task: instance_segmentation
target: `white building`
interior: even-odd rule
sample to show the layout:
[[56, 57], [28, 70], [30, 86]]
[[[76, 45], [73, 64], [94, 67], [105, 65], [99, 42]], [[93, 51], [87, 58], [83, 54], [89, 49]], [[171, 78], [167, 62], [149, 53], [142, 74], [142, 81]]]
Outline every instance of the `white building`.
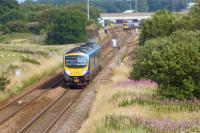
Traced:
[[141, 20], [150, 18], [155, 14], [153, 13], [101, 13], [100, 16], [104, 21], [110, 21], [118, 23], [122, 23], [124, 21], [130, 20], [134, 20], [141, 21]]

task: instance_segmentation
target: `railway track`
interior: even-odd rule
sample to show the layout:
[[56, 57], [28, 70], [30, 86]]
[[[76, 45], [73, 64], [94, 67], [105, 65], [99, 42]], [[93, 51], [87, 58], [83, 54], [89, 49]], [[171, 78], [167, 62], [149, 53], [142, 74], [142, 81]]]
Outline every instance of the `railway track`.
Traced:
[[[36, 133], [45, 132], [49, 132], [55, 125], [60, 118], [65, 114], [81, 95], [84, 91], [86, 89], [72, 89], [66, 88], [66, 91], [65, 91], [56, 98], [49, 102], [47, 106], [44, 107], [36, 114], [27, 122], [23, 126], [19, 127], [16, 129], [18, 133], [27, 132], [32, 132]], [[0, 125], [7, 121], [14, 116], [19, 112], [39, 98], [46, 94], [52, 87], [56, 88], [56, 86], [60, 84], [64, 80], [62, 76], [58, 74], [57, 76], [56, 76], [51, 80], [43, 84], [24, 94], [18, 98], [6, 105], [0, 108]], [[104, 68], [108, 62], [114, 58], [114, 54], [116, 53], [112, 49], [107, 52], [106, 50], [106, 55], [104, 58], [104, 62], [102, 63], [103, 67]], [[9, 114], [2, 117], [6, 111], [10, 111], [13, 113], [7, 113]], [[18, 102], [21, 101], [25, 101], [25, 103], [19, 104]], [[28, 96], [30, 100], [26, 101], [26, 99]], [[32, 98], [31, 97], [30, 99], [31, 95], [33, 95]], [[46, 89], [41, 89], [44, 88]]]
[[[60, 97], [56, 99], [50, 104], [46, 107], [39, 113], [28, 123], [20, 130], [19, 129], [18, 133], [22, 133], [27, 132], [27, 133], [35, 131], [33, 132], [38, 133], [43, 132], [48, 132], [60, 118], [73, 104], [79, 97], [82, 93], [84, 90], [82, 89], [80, 90], [68, 90], [60, 96]], [[49, 115], [51, 115], [51, 118], [49, 118]], [[41, 128], [41, 124], [42, 122], [42, 126]]]
[[[27, 132], [28, 133], [35, 131], [33, 132], [35, 133], [39, 133], [41, 132], [46, 133], [50, 131], [54, 126], [59, 119], [65, 114], [76, 101], [81, 95], [84, 91], [84, 89], [75, 90], [71, 89], [69, 90], [68, 90], [62, 95], [58, 98], [53, 101], [46, 107], [41, 111], [30, 121], [22, 128], [18, 131], [16, 132], [21, 133]], [[104, 59], [103, 68], [113, 57], [114, 51], [112, 50], [110, 50], [110, 51]], [[51, 118], [48, 118], [49, 114], [51, 114]], [[43, 125], [41, 128], [41, 123], [43, 123]]]
[[17, 98], [11, 102], [7, 104], [6, 104], [0, 108], [0, 125], [7, 121], [14, 116], [23, 109], [34, 102], [36, 100], [47, 93], [48, 91], [57, 85], [64, 80], [60, 73], [53, 77], [53, 78], [48, 80], [48, 82], [46, 82], [34, 88]]
[[[71, 89], [67, 89], [61, 96], [51, 102], [49, 105], [45, 107], [33, 118], [22, 128], [18, 131], [16, 132], [21, 133], [27, 132], [27, 133], [31, 132], [38, 133], [42, 132], [45, 133], [49, 132], [54, 126], [59, 119], [65, 114], [76, 101], [81, 95], [84, 91], [84, 89], [75, 90]], [[110, 50], [110, 51], [104, 59], [103, 68], [113, 57], [114, 51], [112, 50]], [[51, 115], [51, 118], [48, 117]], [[42, 126], [41, 128], [41, 124], [42, 122]]]

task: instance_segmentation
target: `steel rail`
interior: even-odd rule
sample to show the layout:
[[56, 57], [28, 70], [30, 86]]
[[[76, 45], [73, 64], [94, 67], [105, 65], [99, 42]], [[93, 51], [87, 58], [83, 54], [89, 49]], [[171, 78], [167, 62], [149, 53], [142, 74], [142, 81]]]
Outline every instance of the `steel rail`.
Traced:
[[[23, 109], [27, 107], [27, 106], [31, 104], [36, 100], [47, 93], [51, 88], [57, 85], [63, 81], [65, 79], [61, 78], [63, 79], [58, 80], [52, 85], [47, 89], [45, 89], [42, 93], [37, 96], [32, 100], [26, 104], [25, 104], [21, 107], [15, 111], [10, 115], [6, 118], [0, 121], [0, 125], [4, 123], [14, 116]], [[8, 105], [7, 107], [9, 107]]]
[[20, 99], [31, 93], [41, 87], [46, 85], [47, 83], [48, 82], [49, 82], [55, 78], [58, 78], [56, 77], [60, 76], [61, 73], [58, 73], [57, 75], [46, 81], [46, 82], [35, 87], [29, 91], [25, 93], [19, 97], [8, 103], [4, 105], [0, 108], [0, 112], [6, 108]]
[[32, 124], [36, 121], [47, 111], [49, 110], [47, 109], [49, 109], [54, 105], [62, 98], [64, 97], [62, 96], [65, 96], [69, 90], [65, 90], [67, 91], [64, 91], [64, 93], [62, 93], [59, 97], [54, 100], [47, 106], [41, 111], [32, 119], [30, 119], [32, 120], [28, 122], [24, 127], [20, 129], [17, 133], [22, 133], [26, 131], [29, 127], [31, 127]]
[[43, 132], [44, 133], [46, 133], [50, 131], [61, 117], [65, 114], [76, 101], [81, 95], [84, 91], [83, 89], [80, 93], [79, 91], [79, 95], [78, 93], [75, 98], [70, 101], [67, 105], [57, 116], [51, 123]]

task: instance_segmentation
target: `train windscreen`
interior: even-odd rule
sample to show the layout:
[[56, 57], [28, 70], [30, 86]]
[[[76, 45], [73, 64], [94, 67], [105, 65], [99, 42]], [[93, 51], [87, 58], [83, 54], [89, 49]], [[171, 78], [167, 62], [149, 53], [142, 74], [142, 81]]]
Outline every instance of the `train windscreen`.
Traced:
[[87, 63], [87, 57], [85, 56], [67, 56], [66, 55], [65, 60], [66, 67], [71, 68], [82, 68], [86, 67]]

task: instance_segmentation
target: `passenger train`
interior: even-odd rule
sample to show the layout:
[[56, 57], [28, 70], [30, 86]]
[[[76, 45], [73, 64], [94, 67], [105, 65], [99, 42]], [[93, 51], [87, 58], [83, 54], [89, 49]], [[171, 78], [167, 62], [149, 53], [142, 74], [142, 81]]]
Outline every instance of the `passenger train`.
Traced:
[[102, 49], [100, 45], [95, 43], [85, 43], [85, 44], [75, 48], [65, 53], [64, 54], [64, 77], [67, 84], [72, 85], [84, 85], [88, 84], [90, 80], [92, 80], [97, 73], [101, 70], [101, 67]]
[[141, 23], [142, 22], [136, 19], [132, 20], [126, 21], [123, 22], [123, 30], [125, 31], [134, 29], [139, 28], [140, 28]]

